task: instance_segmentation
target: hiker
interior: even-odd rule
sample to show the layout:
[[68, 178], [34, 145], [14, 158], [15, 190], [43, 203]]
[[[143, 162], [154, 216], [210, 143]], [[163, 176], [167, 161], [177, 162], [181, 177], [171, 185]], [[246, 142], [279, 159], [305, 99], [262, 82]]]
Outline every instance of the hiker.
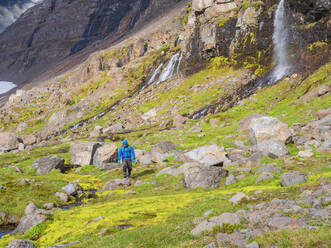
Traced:
[[129, 145], [127, 140], [123, 140], [122, 145], [119, 150], [118, 155], [118, 161], [119, 167], [121, 164], [121, 158], [123, 167], [124, 178], [127, 178], [127, 174], [129, 179], [130, 177], [131, 179], [132, 164], [136, 163], [135, 162], [135, 153], [133, 148]]

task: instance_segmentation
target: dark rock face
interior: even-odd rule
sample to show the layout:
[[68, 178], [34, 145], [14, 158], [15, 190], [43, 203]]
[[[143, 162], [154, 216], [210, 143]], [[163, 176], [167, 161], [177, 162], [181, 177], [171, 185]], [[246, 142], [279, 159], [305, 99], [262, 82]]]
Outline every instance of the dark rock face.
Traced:
[[[1, 80], [13, 81], [17, 84], [28, 81], [46, 71], [64, 59], [80, 51], [96, 41], [104, 40], [109, 45], [123, 37], [130, 30], [137, 25], [143, 23], [149, 19], [154, 17], [181, 0], [91, 0], [87, 1], [69, 0], [45, 0], [44, 2], [28, 10], [12, 25], [4, 32], [0, 36], [0, 76]], [[92, 48], [90, 52], [94, 51]]]

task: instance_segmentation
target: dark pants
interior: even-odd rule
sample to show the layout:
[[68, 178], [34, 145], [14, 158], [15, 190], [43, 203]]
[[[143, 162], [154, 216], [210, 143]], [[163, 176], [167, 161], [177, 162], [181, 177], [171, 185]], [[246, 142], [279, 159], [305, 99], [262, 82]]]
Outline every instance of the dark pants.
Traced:
[[127, 172], [128, 174], [129, 179], [131, 176], [132, 166], [132, 162], [131, 160], [127, 160], [123, 159], [122, 161], [123, 163], [123, 170], [124, 178], [128, 177], [127, 176]]

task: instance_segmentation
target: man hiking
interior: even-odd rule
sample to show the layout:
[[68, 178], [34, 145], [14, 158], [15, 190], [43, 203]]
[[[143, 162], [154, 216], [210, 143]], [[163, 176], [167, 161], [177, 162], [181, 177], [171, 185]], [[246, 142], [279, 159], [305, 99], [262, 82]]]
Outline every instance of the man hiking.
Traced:
[[130, 177], [131, 179], [132, 164], [136, 163], [135, 162], [135, 153], [133, 148], [129, 145], [127, 140], [123, 140], [122, 145], [119, 150], [118, 155], [118, 161], [119, 167], [121, 164], [121, 158], [123, 167], [124, 178], [127, 178], [127, 174], [129, 179]]

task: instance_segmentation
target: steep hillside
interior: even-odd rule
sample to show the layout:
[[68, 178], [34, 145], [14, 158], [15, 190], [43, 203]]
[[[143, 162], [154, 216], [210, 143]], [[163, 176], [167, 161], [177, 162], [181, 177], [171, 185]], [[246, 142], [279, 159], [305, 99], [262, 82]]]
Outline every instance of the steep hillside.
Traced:
[[[329, 247], [331, 177], [331, 121], [330, 2], [322, 0], [276, 0], [250, 1], [194, 0], [167, 11], [163, 17], [149, 23], [117, 43], [92, 53], [81, 63], [63, 61], [47, 73], [48, 80], [33, 82], [29, 89], [16, 91], [0, 110], [0, 247], [124, 247], [240, 247]], [[132, 179], [123, 179], [123, 173], [117, 162], [117, 150], [125, 138], [137, 150]], [[154, 0], [143, 13], [164, 7], [164, 2]], [[107, 16], [101, 11], [93, 23], [101, 36], [103, 25], [96, 24]], [[82, 48], [95, 40], [86, 37], [71, 47]], [[77, 55], [94, 51], [86, 47]], [[83, 4], [71, 0], [69, 4]]]

